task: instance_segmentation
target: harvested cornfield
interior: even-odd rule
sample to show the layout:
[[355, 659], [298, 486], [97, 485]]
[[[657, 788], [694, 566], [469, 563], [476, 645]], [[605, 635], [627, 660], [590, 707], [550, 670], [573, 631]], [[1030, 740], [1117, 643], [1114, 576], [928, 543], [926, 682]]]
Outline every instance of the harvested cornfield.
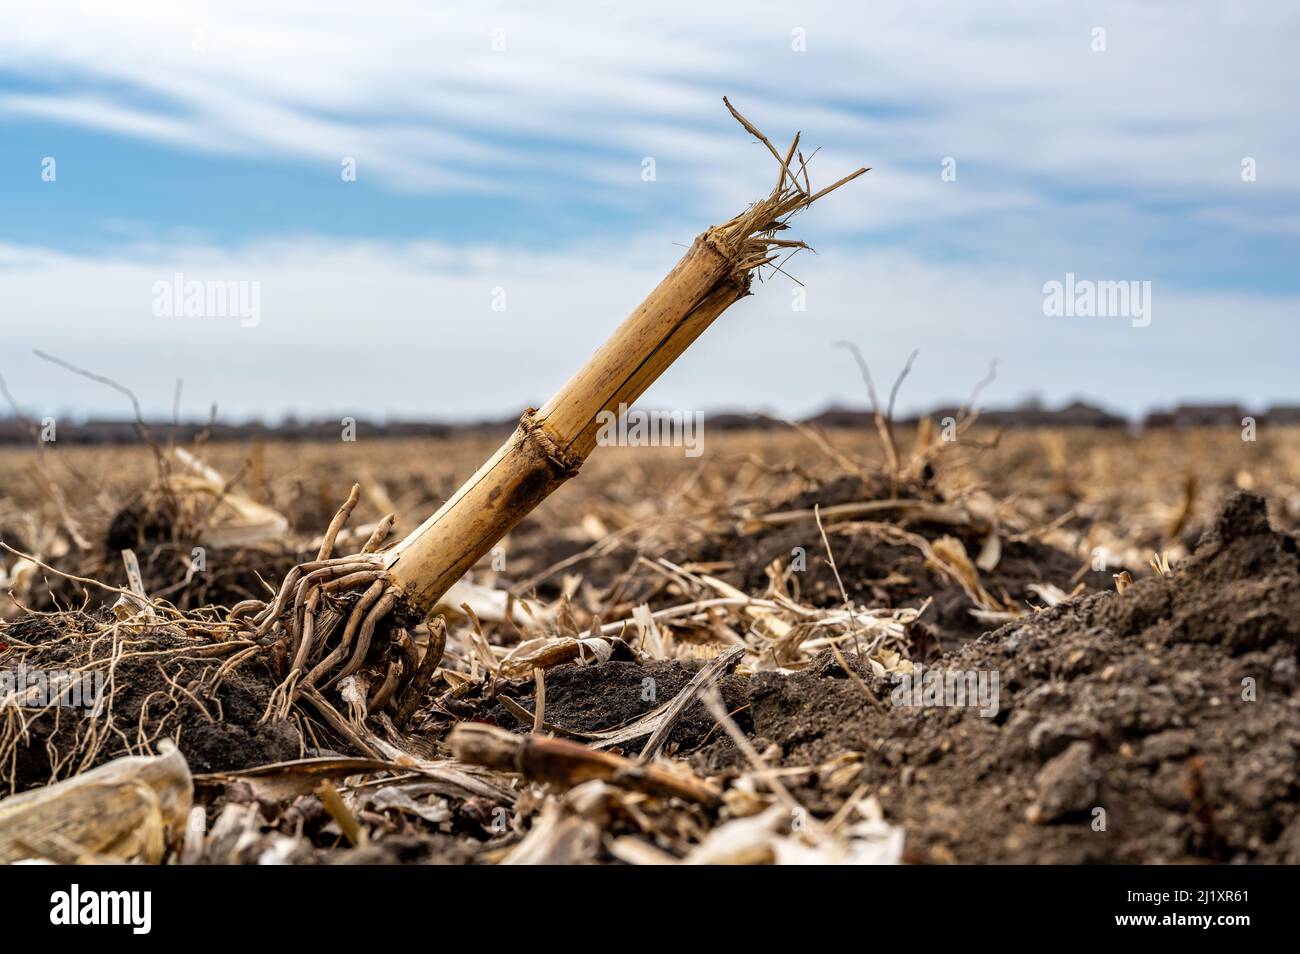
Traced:
[[[93, 713], [56, 705], [7, 705], [1, 744], [4, 787], [26, 797], [175, 743], [190, 772], [173, 798], [188, 808], [184, 826], [125, 806], [108, 820], [141, 829], [72, 848], [66, 837], [44, 843], [14, 802], [0, 803], [7, 858], [30, 854], [66, 861], [111, 856], [194, 862], [666, 863], [671, 861], [1142, 862], [1296, 862], [1296, 666], [1300, 432], [1278, 429], [1252, 445], [1214, 429], [1149, 436], [1080, 431], [987, 432], [976, 422], [951, 446], [899, 428], [886, 445], [875, 431], [789, 429], [718, 434], [698, 461], [672, 448], [603, 447], [571, 482], [485, 552], [424, 619], [407, 619], [397, 646], [366, 656], [353, 674], [294, 695], [288, 631], [262, 643], [232, 608], [273, 601], [296, 568], [326, 562], [321, 534], [352, 480], [357, 484], [334, 545], [364, 555], [378, 528], [420, 527], [476, 468], [490, 437], [389, 443], [381, 466], [328, 445], [255, 447], [260, 481], [229, 481], [225, 492], [285, 518], [257, 542], [227, 542], [206, 523], [169, 522], [159, 497], [158, 457], [146, 447], [57, 451], [68, 472], [114, 474], [91, 495], [72, 485], [56, 496], [31, 479], [32, 451], [11, 448], [0, 457], [5, 486], [27, 490], [6, 500], [4, 668], [93, 677], [104, 698]], [[249, 448], [226, 444], [203, 450], [214, 473], [248, 473]], [[394, 656], [414, 674], [401, 692], [389, 683]], [[337, 598], [337, 617], [356, 619], [352, 597]]]

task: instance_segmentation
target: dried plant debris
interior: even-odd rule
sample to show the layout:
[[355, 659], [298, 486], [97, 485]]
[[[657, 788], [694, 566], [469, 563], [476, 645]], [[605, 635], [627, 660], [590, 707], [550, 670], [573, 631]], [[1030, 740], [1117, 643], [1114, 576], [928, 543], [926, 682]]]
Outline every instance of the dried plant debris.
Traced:
[[[1300, 745], [1294, 704], [1298, 567], [1294, 537], [1269, 525], [1260, 497], [1234, 497], [1192, 553], [1176, 551], [1161, 574], [1134, 564], [1123, 592], [1076, 590], [1074, 560], [1048, 564], [1009, 624], [971, 641], [934, 618], [934, 590], [884, 606], [872, 601], [853, 553], [882, 532], [917, 556], [908, 572], [959, 591], [968, 611], [1015, 606], [981, 558], [992, 521], [930, 513], [918, 524], [897, 513], [888, 532], [835, 509], [837, 496], [863, 492], [840, 484], [826, 496], [787, 497], [767, 512], [814, 511], [764, 534], [803, 526], [808, 559], [822, 558], [832, 591], [809, 600], [808, 578], [783, 563], [752, 587], [724, 561], [672, 551], [628, 553], [623, 574], [637, 589], [587, 573], [548, 598], [518, 599], [491, 570], [476, 571], [470, 598], [409, 630], [421, 687], [402, 707], [372, 708], [383, 670], [360, 670], [278, 712], [276, 691], [291, 660], [222, 611], [188, 612], [150, 593], [151, 580], [119, 560], [120, 575], [103, 584], [33, 556], [39, 573], [90, 593], [84, 609], [22, 614], [3, 626], [0, 670], [22, 666], [70, 679], [99, 673], [99, 705], [70, 706], [32, 684], [2, 709], [4, 780], [21, 798], [59, 796], [58, 778], [78, 783], [176, 757], [149, 757], [174, 739], [189, 766], [166, 813], [133, 782], [82, 789], [83, 813], [121, 830], [33, 844], [38, 828], [0, 803], [0, 832], [20, 858], [89, 861], [108, 857], [195, 863], [626, 863], [1297, 860], [1294, 766]], [[970, 675], [968, 705], [955, 706], [925, 679], [929, 673]], [[1001, 567], [1022, 531], [1002, 515]], [[381, 514], [363, 539], [349, 537], [359, 553], [383, 522]]]
[[70, 863], [137, 860], [155, 864], [163, 860], [169, 843], [177, 843], [190, 813], [192, 794], [191, 777], [184, 757], [170, 739], [159, 744], [160, 755], [122, 758], [60, 783], [0, 800], [0, 864], [28, 860]]

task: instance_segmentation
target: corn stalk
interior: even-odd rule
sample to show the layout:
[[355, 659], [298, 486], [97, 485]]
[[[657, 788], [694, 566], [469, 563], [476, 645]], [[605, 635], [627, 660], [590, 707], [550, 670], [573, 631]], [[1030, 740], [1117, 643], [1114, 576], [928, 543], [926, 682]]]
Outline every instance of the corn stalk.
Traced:
[[[290, 666], [281, 696], [267, 710], [285, 713], [299, 688], [317, 686], [328, 688], [370, 661], [377, 627], [385, 620], [397, 633], [382, 682], [369, 699], [371, 712], [408, 693], [410, 679], [423, 667], [400, 625], [422, 620], [447, 590], [521, 520], [566, 481], [575, 476], [596, 445], [602, 419], [633, 403], [729, 306], [749, 294], [753, 275], [806, 244], [781, 237], [791, 216], [868, 170], [861, 169], [813, 193], [797, 133], [784, 156], [723, 98], [732, 115], [772, 153], [780, 167], [775, 189], [740, 215], [699, 235], [679, 262], [576, 374], [540, 409], [526, 409], [511, 437], [435, 514], [384, 554], [375, 552], [382, 541], [372, 538], [360, 555], [331, 559], [332, 541], [356, 502], [355, 492], [333, 523], [317, 560], [292, 571], [273, 604], [240, 604], [234, 615], [252, 615], [258, 636], [286, 635]], [[324, 648], [346, 615], [343, 634], [327, 655]], [[346, 598], [359, 592], [361, 597], [348, 605]]]

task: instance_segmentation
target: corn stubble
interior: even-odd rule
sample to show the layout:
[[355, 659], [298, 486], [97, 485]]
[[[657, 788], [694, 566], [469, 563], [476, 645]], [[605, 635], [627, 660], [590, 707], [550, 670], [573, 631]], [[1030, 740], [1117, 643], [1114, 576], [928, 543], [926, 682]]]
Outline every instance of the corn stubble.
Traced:
[[631, 404], [729, 307], [749, 294], [753, 277], [765, 268], [779, 269], [778, 259], [807, 247], [802, 241], [782, 237], [792, 216], [868, 170], [861, 168], [819, 191], [813, 191], [797, 134], [784, 155], [724, 98], [731, 115], [769, 150], [779, 165], [778, 181], [770, 194], [736, 217], [699, 235], [679, 262], [588, 361], [542, 408], [525, 410], [514, 433], [480, 469], [427, 521], [390, 549], [380, 552], [392, 521], [385, 521], [356, 556], [333, 557], [334, 541], [357, 503], [357, 488], [332, 522], [316, 560], [293, 569], [270, 604], [250, 601], [234, 608], [232, 620], [250, 619], [259, 640], [285, 645], [288, 674], [267, 708], [267, 718], [286, 715], [304, 690], [330, 689], [357, 672], [388, 643], [376, 686], [367, 699], [368, 711], [379, 711], [399, 700], [410, 701], [418, 674], [432, 670], [412, 644], [406, 629], [424, 620], [450, 588], [523, 518], [578, 471], [595, 448], [602, 414]]

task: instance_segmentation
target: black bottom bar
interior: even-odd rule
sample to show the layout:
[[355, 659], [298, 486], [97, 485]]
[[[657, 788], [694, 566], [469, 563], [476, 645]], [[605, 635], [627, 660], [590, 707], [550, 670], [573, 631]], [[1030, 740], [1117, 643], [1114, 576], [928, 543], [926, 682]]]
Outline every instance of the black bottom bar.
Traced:
[[374, 943], [433, 932], [462, 925], [488, 943], [527, 928], [539, 938], [554, 930], [627, 929], [630, 924], [661, 937], [686, 929], [697, 941], [702, 931], [734, 942], [750, 935], [762, 942], [773, 927], [818, 932], [840, 918], [863, 930], [921, 930], [926, 941], [992, 939], [1007, 932], [1052, 932], [1043, 937], [1079, 939], [1102, 935], [1188, 938], [1195, 934], [1228, 941], [1261, 927], [1279, 930], [1293, 915], [1295, 870], [1269, 867], [943, 868], [589, 868], [540, 871], [522, 868], [383, 867], [216, 868], [66, 867], [27, 865], [0, 869], [0, 891], [12, 938], [47, 934], [85, 940], [91, 935], [128, 944], [157, 940], [337, 942], [353, 937]]

